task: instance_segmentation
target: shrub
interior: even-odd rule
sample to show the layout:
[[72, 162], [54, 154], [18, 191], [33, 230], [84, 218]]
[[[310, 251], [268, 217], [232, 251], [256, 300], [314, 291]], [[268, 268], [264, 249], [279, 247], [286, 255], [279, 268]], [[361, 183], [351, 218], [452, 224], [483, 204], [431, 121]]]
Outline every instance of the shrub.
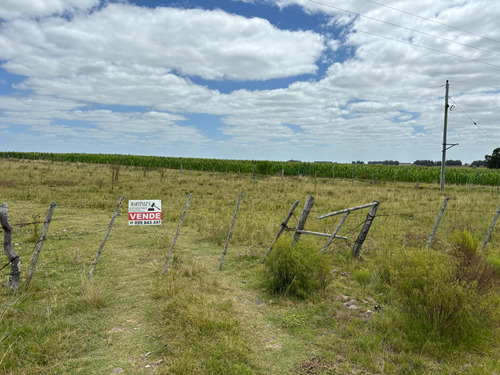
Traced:
[[291, 244], [288, 238], [283, 238], [276, 243], [273, 251], [266, 260], [266, 278], [268, 285], [272, 291], [280, 294], [291, 295], [301, 298], [305, 298], [312, 292], [325, 288], [331, 279], [330, 268], [328, 258], [320, 251], [315, 243], [304, 239], [299, 242]]
[[479, 333], [485, 328], [492, 314], [488, 298], [479, 292], [477, 280], [471, 280], [473, 275], [465, 276], [461, 260], [456, 257], [445, 254], [427, 250], [416, 250], [401, 257], [392, 265], [390, 281], [394, 289], [396, 298], [405, 313], [413, 321], [408, 324], [425, 334], [434, 333], [462, 341], [472, 337], [479, 337]]

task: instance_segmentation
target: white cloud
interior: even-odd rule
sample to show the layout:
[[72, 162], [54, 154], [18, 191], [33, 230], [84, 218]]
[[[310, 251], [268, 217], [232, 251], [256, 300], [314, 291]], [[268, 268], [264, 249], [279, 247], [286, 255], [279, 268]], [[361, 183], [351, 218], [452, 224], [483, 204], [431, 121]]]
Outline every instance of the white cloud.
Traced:
[[0, 3], [0, 19], [22, 18], [33, 17], [38, 17], [49, 16], [55, 14], [63, 14], [67, 12], [72, 12], [86, 10], [91, 8], [99, 4], [99, 0], [3, 0]]
[[311, 31], [291, 31], [277, 29], [266, 20], [255, 18], [247, 18], [219, 11], [191, 10], [158, 7], [153, 9], [121, 4], [111, 4], [89, 15], [77, 15], [70, 20], [55, 17], [40, 21], [30, 20], [15, 20], [4, 25], [0, 30], [0, 58], [8, 60], [3, 67], [13, 73], [44, 78], [66, 77], [71, 78], [111, 69], [115, 66], [141, 66], [169, 71], [173, 70], [185, 75], [196, 76], [211, 80], [229, 79], [234, 80], [264, 80], [274, 78], [286, 77], [315, 72], [317, 68], [315, 64], [325, 47], [323, 37]]

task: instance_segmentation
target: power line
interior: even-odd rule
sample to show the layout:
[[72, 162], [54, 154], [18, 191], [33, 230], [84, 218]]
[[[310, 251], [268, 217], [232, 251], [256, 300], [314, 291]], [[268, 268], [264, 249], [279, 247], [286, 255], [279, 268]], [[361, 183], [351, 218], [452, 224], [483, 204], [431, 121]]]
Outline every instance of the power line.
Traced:
[[495, 42], [496, 43], [500, 43], [500, 41], [498, 40], [483, 36], [466, 30], [434, 20], [425, 17], [409, 12], [396, 8], [371, 0], [364, 0], [366, 1], [375, 4], [409, 15], [437, 24], [459, 31], [484, 39]]
[[[487, 85], [483, 84], [471, 83], [471, 82], [452, 80], [450, 78], [450, 83], [456, 83], [476, 88], [484, 88], [482, 87], [494, 89], [496, 91], [498, 91], [500, 86], [500, 83], [496, 84], [495, 82], [489, 82], [489, 84]], [[496, 85], [497, 86], [492, 86], [492, 85]]]
[[481, 132], [497, 147], [498, 147], [497, 145], [489, 135], [480, 127], [479, 126], [462, 108], [460, 105], [459, 105], [450, 97], [449, 99], [453, 102], [455, 106], [459, 108], [465, 115]]
[[364, 18], [374, 21], [386, 24], [392, 26], [400, 28], [434, 38], [466, 47], [485, 52], [500, 56], [500, 54], [495, 52], [458, 42], [445, 38], [437, 36], [436, 35], [421, 31], [411, 28], [400, 25], [387, 21], [382, 20], [352, 11], [340, 8], [327, 4], [314, 0], [307, 0], [310, 2], [328, 7], [337, 10], [355, 15]]
[[[393, 41], [411, 46], [429, 50], [434, 52], [467, 60], [486, 65], [500, 69], [500, 65], [498, 65], [479, 60], [448, 52], [433, 48], [402, 40], [367, 31], [356, 28], [354, 29], [358, 32], [363, 33]], [[254, 3], [256, 4], [268, 7], [276, 11], [282, 12], [281, 11], [296, 15], [301, 17], [305, 17], [314, 19], [320, 22], [320, 19], [311, 15], [303, 14], [287, 10], [282, 10], [270, 5], [259, 2]], [[353, 12], [337, 8], [338, 9], [347, 12], [359, 15], [358, 13]], [[328, 7], [328, 5], [311, 0], [308, 0]]]
[[425, 46], [406, 41], [393, 38], [370, 32], [361, 30], [356, 28], [356, 31], [383, 38], [401, 43], [416, 47], [425, 49], [443, 54], [464, 59], [475, 62], [490, 66], [497, 68], [500, 68], [500, 65], [493, 64], [483, 61], [451, 53]]

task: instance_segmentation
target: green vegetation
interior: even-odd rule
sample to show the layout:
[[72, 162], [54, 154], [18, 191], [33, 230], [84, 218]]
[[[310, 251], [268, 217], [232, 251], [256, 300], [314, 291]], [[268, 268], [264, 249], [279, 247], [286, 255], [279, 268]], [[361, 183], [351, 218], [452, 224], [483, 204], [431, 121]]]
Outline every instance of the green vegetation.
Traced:
[[[4, 286], [0, 291], [0, 373], [11, 374], [270, 374], [489, 374], [500, 373], [500, 292], [500, 229], [497, 225], [484, 251], [478, 250], [478, 241], [485, 235], [496, 211], [500, 195], [496, 186], [447, 186], [446, 194], [450, 199], [430, 251], [423, 251], [445, 196], [436, 184], [420, 182], [417, 190], [415, 184], [381, 180], [351, 180], [351, 176], [319, 178], [295, 173], [281, 181], [281, 173], [261, 174], [225, 169], [223, 160], [217, 173], [204, 164], [204, 171], [183, 163], [183, 173], [168, 167], [122, 164], [118, 174], [113, 174], [113, 163], [55, 162], [50, 158], [39, 160], [0, 159], [0, 201], [9, 204], [9, 218], [14, 230], [13, 245], [23, 264], [21, 289], [13, 296]], [[359, 259], [351, 258], [351, 248], [368, 213], [364, 210], [352, 212], [337, 235], [349, 238], [336, 240], [324, 254], [321, 250], [327, 239], [303, 235], [297, 246], [291, 246], [292, 233], [286, 233], [264, 264], [260, 263], [294, 200], [302, 202], [288, 225], [294, 227], [306, 196], [316, 197], [305, 229], [331, 234], [342, 217], [315, 220], [318, 215], [379, 200], [381, 204]], [[163, 221], [161, 226], [129, 227], [127, 217], [127, 199], [162, 199]], [[304, 273], [305, 284], [321, 287], [297, 289], [300, 299], [290, 293], [295, 283], [275, 289], [269, 286], [266, 274], [273, 255], [288, 281], [294, 269], [320, 269], [319, 279], [313, 273]], [[53, 200], [58, 204], [32, 282], [27, 290], [24, 285], [28, 264], [47, 209]], [[125, 198], [91, 281], [86, 278], [117, 203], [122, 194]], [[165, 275], [160, 274], [189, 193], [194, 196]], [[239, 192], [244, 193], [222, 272], [217, 269]], [[1, 272], [4, 284], [8, 278], [9, 266]], [[329, 169], [349, 167], [329, 164]], [[391, 167], [400, 172], [406, 167]]]
[[[45, 160], [53, 162], [90, 163], [96, 164], [134, 166], [143, 168], [144, 176], [148, 169], [166, 168], [179, 170], [182, 166], [184, 170], [226, 172], [281, 176], [282, 170], [285, 176], [315, 176], [325, 178], [355, 179], [376, 182], [394, 181], [420, 183], [432, 183], [439, 182], [440, 176], [440, 167], [429, 167], [410, 165], [343, 164], [320, 162], [303, 162], [291, 161], [287, 162], [271, 161], [239, 160], [231, 160], [143, 156], [107, 154], [67, 154], [11, 152], [3, 152], [0, 157], [27, 160]], [[460, 185], [468, 184], [498, 186], [500, 185], [500, 174], [497, 170], [455, 167], [446, 169], [446, 183]]]
[[273, 251], [267, 259], [265, 263], [266, 269], [267, 283], [270, 289], [275, 292], [287, 296], [295, 296], [300, 298], [304, 298], [308, 296], [313, 292], [323, 289], [327, 286], [331, 278], [331, 268], [329, 264], [329, 259], [320, 252], [315, 242], [303, 239], [302, 241], [291, 243], [289, 238], [282, 238], [275, 245]]

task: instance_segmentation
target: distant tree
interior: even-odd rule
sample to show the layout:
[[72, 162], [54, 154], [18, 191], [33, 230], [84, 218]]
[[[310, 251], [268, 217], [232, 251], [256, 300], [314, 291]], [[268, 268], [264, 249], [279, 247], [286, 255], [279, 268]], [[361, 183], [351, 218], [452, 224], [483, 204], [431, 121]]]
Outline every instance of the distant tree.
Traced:
[[444, 165], [449, 166], [462, 166], [462, 161], [460, 160], [446, 160], [446, 164]]
[[352, 164], [364, 164], [364, 162], [362, 161], [352, 161]]
[[500, 168], [500, 148], [495, 148], [492, 154], [493, 155], [485, 155], [485, 163], [488, 168], [493, 168], [497, 169]]
[[475, 160], [477, 161], [473, 161], [470, 165], [470, 167], [482, 167], [486, 166], [486, 164], [485, 160]]
[[368, 164], [375, 165], [398, 165], [400, 164], [399, 161], [391, 160], [387, 160], [383, 161], [368, 161]]
[[435, 166], [439, 164], [439, 165], [442, 163], [438, 162], [436, 162], [429, 160], [417, 160], [412, 164], [419, 166]]

